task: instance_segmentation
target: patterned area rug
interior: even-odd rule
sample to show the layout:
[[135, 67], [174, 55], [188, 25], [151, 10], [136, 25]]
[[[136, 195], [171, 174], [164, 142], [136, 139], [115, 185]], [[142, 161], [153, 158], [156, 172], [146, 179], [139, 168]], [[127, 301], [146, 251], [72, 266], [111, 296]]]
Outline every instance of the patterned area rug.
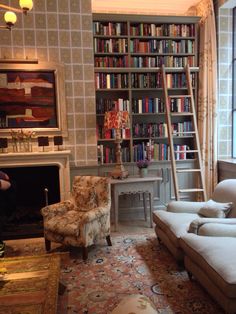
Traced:
[[[89, 258], [87, 262], [83, 262], [81, 258], [81, 250], [75, 249], [69, 249], [69, 258], [65, 259], [62, 264], [60, 283], [64, 289], [60, 289], [57, 314], [75, 313], [84, 314], [106, 314], [110, 313], [123, 297], [132, 294], [143, 294], [150, 298], [156, 306], [158, 313], [171, 314], [171, 313], [188, 314], [192, 313], [207, 314], [212, 314], [223, 313], [219, 307], [209, 296], [196, 281], [190, 281], [185, 270], [180, 270], [175, 261], [164, 246], [159, 244], [153, 232], [144, 234], [123, 234], [114, 233], [112, 236], [113, 247], [109, 247], [103, 242], [98, 245], [91, 248], [89, 252]], [[44, 250], [44, 244], [43, 239], [38, 239], [31, 242], [20, 240], [20, 243], [10, 241], [7, 245], [7, 256], [34, 254], [41, 254]], [[62, 247], [55, 246], [53, 251], [57, 252], [67, 250]]]
[[4, 314], [9, 313], [13, 314], [17, 313], [34, 314], [56, 314], [58, 294], [58, 288], [60, 272], [60, 256], [57, 254], [47, 254], [49, 255], [44, 255], [28, 257], [19, 257], [5, 258], [0, 260], [0, 313]]

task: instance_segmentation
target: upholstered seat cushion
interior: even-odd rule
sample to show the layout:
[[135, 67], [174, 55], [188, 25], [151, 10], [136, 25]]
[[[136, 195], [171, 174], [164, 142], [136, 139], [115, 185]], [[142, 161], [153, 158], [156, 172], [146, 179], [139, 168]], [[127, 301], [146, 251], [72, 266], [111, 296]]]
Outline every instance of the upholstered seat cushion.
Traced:
[[62, 235], [63, 236], [74, 236], [78, 237], [79, 235], [79, 226], [80, 226], [79, 222], [83, 217], [84, 212], [79, 212], [75, 210], [72, 210], [67, 212], [62, 216], [55, 216], [50, 219], [45, 219], [44, 222], [44, 227], [45, 231], [52, 231], [53, 233], [57, 233]]
[[162, 230], [168, 237], [174, 245], [179, 246], [179, 238], [184, 235], [185, 235], [189, 228], [190, 223], [195, 219], [199, 217], [197, 214], [185, 213], [177, 213], [169, 212], [162, 210], [157, 210], [153, 212], [153, 220], [157, 226], [157, 229], [159, 226]]
[[202, 273], [212, 281], [219, 289], [225, 295], [230, 298], [236, 298], [236, 269], [235, 265], [236, 255], [236, 238], [228, 237], [216, 237], [200, 236], [193, 234], [187, 234], [180, 238], [180, 244], [186, 255], [186, 266], [188, 270], [188, 260], [190, 259], [192, 264], [196, 265], [193, 269], [201, 269]]

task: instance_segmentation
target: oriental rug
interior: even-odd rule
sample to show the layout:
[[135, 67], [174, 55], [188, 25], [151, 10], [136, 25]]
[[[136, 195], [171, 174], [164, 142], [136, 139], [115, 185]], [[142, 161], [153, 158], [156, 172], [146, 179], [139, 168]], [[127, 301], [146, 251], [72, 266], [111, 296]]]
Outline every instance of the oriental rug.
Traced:
[[[58, 245], [53, 247], [55, 252], [69, 250], [68, 258], [62, 262], [60, 284], [66, 288], [60, 294], [58, 300], [58, 314], [109, 314], [124, 297], [131, 294], [142, 294], [150, 298], [157, 308], [158, 313], [165, 314], [220, 314], [224, 313], [215, 302], [195, 280], [190, 281], [185, 270], [179, 268], [175, 260], [164, 246], [159, 244], [153, 230], [149, 229], [152, 232], [136, 233], [113, 233], [111, 238], [113, 245], [112, 247], [107, 246], [105, 241], [103, 241], [89, 250], [89, 260], [83, 263], [81, 250], [76, 248], [64, 248]], [[43, 239], [37, 239], [36, 242], [29, 242], [21, 240], [7, 243], [6, 255], [11, 256], [15, 254], [21, 255], [34, 254], [42, 254], [44, 251], [44, 244]]]
[[47, 255], [32, 256], [5, 258], [0, 260], [0, 313], [3, 314], [48, 314], [57, 314], [57, 308], [58, 288], [60, 272], [60, 256], [57, 254], [49, 254]]

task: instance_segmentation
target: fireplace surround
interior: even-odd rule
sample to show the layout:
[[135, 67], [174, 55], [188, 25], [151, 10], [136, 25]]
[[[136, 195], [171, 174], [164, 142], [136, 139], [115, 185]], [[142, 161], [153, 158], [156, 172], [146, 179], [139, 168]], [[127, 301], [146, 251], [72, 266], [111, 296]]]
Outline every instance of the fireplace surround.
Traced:
[[[14, 226], [16, 227], [12, 234], [7, 234], [5, 238], [16, 238], [36, 236], [42, 236], [42, 226], [38, 228], [38, 223], [41, 219], [40, 212], [40, 208], [44, 206], [47, 202], [52, 203], [64, 200], [68, 198], [70, 193], [70, 177], [69, 160], [70, 150], [65, 150], [63, 151], [33, 152], [29, 153], [16, 153], [0, 154], [0, 161], [1, 169], [8, 173], [13, 180], [17, 181], [16, 186], [18, 202], [17, 210], [23, 210], [25, 214], [19, 213], [15, 213], [15, 219], [13, 218], [15, 224], [27, 226], [32, 222], [32, 224], [36, 223], [38, 230], [32, 232], [32, 230], [27, 233], [27, 231], [16, 233], [20, 226]], [[45, 190], [45, 187], [48, 191], [48, 194]], [[19, 217], [19, 221], [17, 221], [17, 217]]]

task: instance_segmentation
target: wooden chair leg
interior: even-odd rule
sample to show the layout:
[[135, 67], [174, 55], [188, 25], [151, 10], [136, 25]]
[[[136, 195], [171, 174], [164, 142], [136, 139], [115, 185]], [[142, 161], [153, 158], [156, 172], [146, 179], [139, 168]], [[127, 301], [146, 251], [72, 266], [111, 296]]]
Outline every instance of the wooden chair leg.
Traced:
[[82, 250], [83, 250], [82, 253], [83, 259], [85, 262], [88, 258], [88, 248], [87, 247], [83, 247]]
[[193, 279], [193, 276], [191, 272], [187, 271], [188, 276], [190, 281], [194, 280]]
[[106, 236], [106, 239], [108, 246], [112, 246], [112, 241], [111, 243], [110, 235]]
[[47, 252], [51, 250], [51, 241], [49, 241], [49, 240], [45, 238], [45, 247]]

